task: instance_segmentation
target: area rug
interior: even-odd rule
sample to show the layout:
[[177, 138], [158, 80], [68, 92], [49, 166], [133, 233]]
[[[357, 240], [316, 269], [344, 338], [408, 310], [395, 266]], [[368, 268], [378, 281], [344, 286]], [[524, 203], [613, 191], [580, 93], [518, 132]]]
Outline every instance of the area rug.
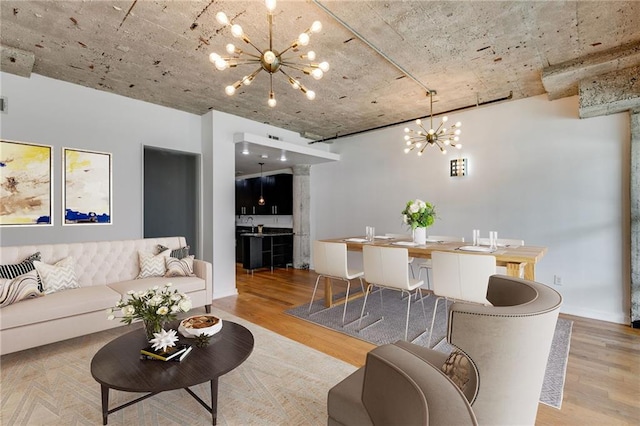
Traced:
[[[363, 298], [352, 299], [348, 304], [344, 328], [342, 324], [343, 305], [338, 305], [328, 309], [324, 308], [323, 300], [316, 300], [312, 305], [310, 315], [308, 304], [302, 305], [285, 312], [291, 315], [340, 332], [377, 345], [392, 343], [404, 337], [407, 302], [406, 295], [403, 299], [397, 291], [382, 291], [382, 303], [385, 309], [381, 309], [380, 291], [376, 291], [369, 295], [366, 310], [367, 314], [359, 325], [359, 319], [362, 308]], [[557, 323], [540, 398], [540, 402], [559, 409], [561, 408], [572, 326], [574, 322], [559, 318]], [[430, 326], [435, 302], [435, 297], [427, 297], [423, 299], [426, 316], [425, 320], [420, 302], [412, 302], [409, 323], [408, 340], [420, 345], [448, 353], [454, 348], [446, 342], [446, 314], [443, 301], [439, 302], [432, 338], [429, 343], [429, 333], [425, 331], [425, 327]], [[384, 321], [376, 322], [383, 315]]]
[[[218, 425], [326, 425], [326, 399], [328, 390], [354, 371], [356, 367], [334, 358], [222, 311], [214, 310], [214, 314], [225, 320], [237, 322], [251, 330], [255, 339], [255, 348], [249, 358], [236, 369], [219, 378]], [[93, 356], [105, 343], [141, 325], [127, 326], [7, 355], [1, 356], [0, 425], [102, 425], [100, 386], [91, 376], [90, 363]], [[211, 415], [182, 389], [162, 393], [109, 415], [108, 425], [211, 425]], [[134, 399], [141, 394], [111, 391], [110, 408]], [[210, 399], [208, 383], [191, 388], [206, 401]]]

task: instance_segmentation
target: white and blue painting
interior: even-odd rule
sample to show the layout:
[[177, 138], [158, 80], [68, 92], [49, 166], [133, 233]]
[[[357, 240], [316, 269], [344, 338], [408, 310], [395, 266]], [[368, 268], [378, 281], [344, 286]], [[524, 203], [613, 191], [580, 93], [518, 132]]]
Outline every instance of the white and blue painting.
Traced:
[[111, 171], [111, 154], [99, 152], [63, 148], [64, 164], [64, 205], [64, 225], [77, 224], [112, 224]]

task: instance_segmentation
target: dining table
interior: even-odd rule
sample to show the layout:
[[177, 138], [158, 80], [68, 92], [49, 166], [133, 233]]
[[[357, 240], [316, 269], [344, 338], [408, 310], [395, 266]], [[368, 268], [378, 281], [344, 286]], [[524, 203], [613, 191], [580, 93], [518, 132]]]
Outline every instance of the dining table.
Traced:
[[[476, 254], [474, 255], [493, 255], [496, 259], [496, 266], [505, 266], [508, 276], [520, 277], [522, 272], [525, 280], [535, 281], [535, 266], [547, 252], [547, 247], [526, 245], [518, 246], [497, 246], [494, 250], [487, 246], [474, 246], [468, 243], [460, 242], [447, 242], [435, 240], [427, 240], [426, 244], [417, 244], [409, 238], [403, 238], [383, 236], [375, 236], [372, 242], [361, 236], [327, 239], [321, 241], [346, 243], [348, 251], [362, 251], [365, 245], [372, 245], [386, 247], [406, 248], [410, 257], [430, 259], [432, 252], [437, 251]], [[330, 308], [333, 304], [333, 295], [331, 283], [331, 279], [325, 277], [324, 306]]]

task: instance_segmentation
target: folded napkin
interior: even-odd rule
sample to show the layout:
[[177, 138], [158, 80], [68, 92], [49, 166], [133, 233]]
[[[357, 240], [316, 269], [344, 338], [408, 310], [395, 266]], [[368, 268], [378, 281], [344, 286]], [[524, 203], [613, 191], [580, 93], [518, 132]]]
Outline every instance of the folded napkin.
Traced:
[[378, 239], [392, 239], [395, 237], [387, 236], [377, 236], [377, 235], [373, 238]]
[[491, 247], [483, 246], [463, 246], [458, 248], [458, 250], [466, 251], [479, 252], [492, 252], [495, 251], [490, 248]]
[[364, 238], [348, 238], [343, 241], [348, 242], [358, 242], [363, 243], [368, 241]]

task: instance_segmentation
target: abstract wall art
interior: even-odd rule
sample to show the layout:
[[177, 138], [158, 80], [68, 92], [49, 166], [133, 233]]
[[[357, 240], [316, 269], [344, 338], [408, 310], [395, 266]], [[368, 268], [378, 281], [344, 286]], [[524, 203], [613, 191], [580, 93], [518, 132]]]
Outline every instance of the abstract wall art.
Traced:
[[40, 226], [53, 225], [52, 189], [53, 185], [53, 159], [51, 146], [12, 141], [1, 139], [0, 144], [0, 226]]
[[112, 157], [110, 153], [63, 148], [63, 198], [64, 218], [63, 225], [112, 224]]

